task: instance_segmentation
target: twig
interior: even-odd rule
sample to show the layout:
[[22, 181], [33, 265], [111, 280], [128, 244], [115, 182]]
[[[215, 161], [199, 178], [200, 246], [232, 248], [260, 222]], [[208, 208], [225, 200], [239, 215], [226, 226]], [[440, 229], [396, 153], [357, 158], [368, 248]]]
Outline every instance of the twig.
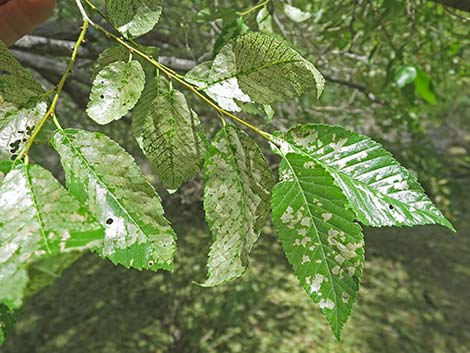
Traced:
[[[29, 151], [35, 140], [46, 123], [50, 117], [55, 117], [55, 109], [67, 79], [72, 71], [79, 49], [82, 43], [84, 43], [86, 33], [90, 22], [86, 19], [84, 19], [80, 34], [74, 46], [73, 51], [66, 69], [60, 81], [57, 86], [52, 102], [48, 110], [37, 126], [35, 128], [31, 136], [28, 140], [25, 146], [16, 159], [16, 160], [20, 160], [24, 157], [27, 158]], [[57, 122], [56, 118], [54, 122]]]

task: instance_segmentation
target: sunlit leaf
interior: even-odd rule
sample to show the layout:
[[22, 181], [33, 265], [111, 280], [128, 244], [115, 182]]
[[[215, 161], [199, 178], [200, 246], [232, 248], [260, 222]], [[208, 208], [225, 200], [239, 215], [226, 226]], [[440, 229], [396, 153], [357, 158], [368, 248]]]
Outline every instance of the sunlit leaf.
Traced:
[[402, 88], [414, 82], [417, 76], [417, 71], [415, 67], [413, 66], [408, 66], [404, 65], [399, 68], [398, 69], [395, 73], [394, 79], [398, 87]]
[[311, 18], [312, 17], [312, 13], [304, 11], [294, 6], [284, 3], [283, 8], [285, 14], [286, 14], [288, 18], [295, 22], [301, 23]]
[[414, 175], [395, 160], [392, 155], [379, 144], [369, 138], [348, 130], [341, 127], [317, 124], [295, 126], [285, 134], [283, 147], [312, 157], [320, 162], [335, 179], [344, 192], [358, 220], [365, 225], [376, 226], [409, 226], [427, 224], [440, 224], [450, 229], [454, 228], [427, 196]]
[[80, 203], [70, 195], [48, 171], [36, 165], [17, 164], [4, 178], [0, 187], [0, 301], [13, 309], [18, 308], [22, 304], [23, 293], [28, 281], [28, 277], [25, 269], [28, 264], [38, 259], [63, 253], [79, 251], [90, 248], [100, 243], [104, 237], [103, 229]]
[[97, 75], [94, 81], [87, 110], [88, 115], [95, 121], [100, 124], [107, 124], [115, 120], [118, 120], [124, 116], [135, 106], [141, 95], [145, 84], [145, 74], [141, 65], [138, 61], [133, 60], [128, 62], [118, 61], [105, 66]]
[[151, 31], [159, 21], [162, 11], [162, 0], [106, 0], [106, 8], [112, 21], [119, 30], [122, 33], [128, 37], [138, 37]]
[[103, 134], [71, 129], [57, 132], [53, 139], [53, 145], [60, 155], [69, 191], [79, 200], [88, 206], [91, 211], [105, 227], [105, 240], [97, 250], [101, 256], [109, 258], [112, 262], [129, 268], [158, 270], [162, 269], [173, 270], [173, 259], [176, 248], [175, 242], [176, 236], [164, 214], [159, 196], [143, 175], [132, 157], [115, 142]]
[[318, 96], [323, 90], [325, 82], [322, 75], [310, 62], [305, 59], [286, 42], [274, 36], [259, 32], [251, 32], [238, 37], [222, 48], [211, 64], [207, 62], [197, 66], [185, 76], [186, 80], [196, 85], [223, 108], [232, 111], [237, 111], [241, 110], [236, 102], [268, 104], [280, 101], [284, 101], [292, 97], [300, 95], [306, 90], [316, 87]]
[[285, 253], [301, 284], [326, 316], [338, 340], [342, 329], [349, 316], [358, 291], [364, 260], [364, 242], [360, 227], [354, 223], [354, 213], [348, 209], [348, 201], [328, 171], [314, 159], [303, 154], [287, 153], [277, 150], [283, 159], [279, 168], [280, 182], [275, 186], [272, 199], [273, 221], [277, 233], [282, 242]]

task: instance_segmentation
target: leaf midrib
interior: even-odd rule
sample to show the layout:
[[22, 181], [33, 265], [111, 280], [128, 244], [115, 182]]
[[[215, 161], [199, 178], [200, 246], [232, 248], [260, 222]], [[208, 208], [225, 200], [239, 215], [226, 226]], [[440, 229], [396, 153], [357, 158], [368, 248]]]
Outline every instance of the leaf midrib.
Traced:
[[302, 197], [307, 207], [308, 212], [312, 220], [312, 224], [315, 231], [315, 234], [319, 243], [321, 244], [320, 248], [328, 271], [328, 275], [332, 286], [332, 290], [334, 294], [335, 302], [335, 307], [334, 311], [336, 312], [335, 319], [336, 324], [336, 328], [339, 328], [338, 317], [339, 308], [338, 307], [338, 298], [335, 290], [334, 289], [334, 284], [333, 279], [327, 257], [326, 256], [325, 251], [323, 247], [323, 243], [319, 235], [318, 229], [314, 220], [315, 219], [311, 212], [310, 207], [305, 194], [302, 186], [296, 172], [286, 155], [281, 151], [282, 156], [288, 165], [292, 172], [295, 177], [295, 180], [301, 192]]
[[[329, 165], [325, 162], [320, 159], [321, 158], [311, 156], [307, 151], [300, 147], [295, 144], [286, 141], [296, 152], [314, 160], [328, 170], [330, 174], [335, 175], [340, 175], [350, 180], [355, 183], [359, 184], [368, 190], [378, 198], [383, 200], [390, 201], [389, 203], [404, 207], [411, 213], [410, 208], [415, 206], [409, 205], [391, 196], [384, 194], [378, 190], [373, 188], [367, 184], [349, 175], [344, 172]], [[431, 218], [437, 217], [429, 210], [424, 210], [420, 209], [419, 211], [429, 216], [429, 215], [433, 216]], [[364, 217], [368, 224], [371, 222]], [[355, 210], [356, 215], [362, 218], [362, 216], [357, 214]], [[441, 223], [439, 222], [433, 221], [436, 223]], [[402, 222], [401, 222], [401, 224], [407, 224]]]
[[40, 226], [40, 232], [48, 254], [52, 256], [52, 252], [49, 246], [49, 241], [48, 243], [47, 237], [45, 233], [45, 227], [44, 222], [41, 215], [39, 211], [40, 209], [38, 205], [37, 199], [33, 190], [31, 176], [29, 172], [28, 167], [27, 165], [24, 165], [24, 170], [30, 193], [36, 212], [36, 217]]
[[[60, 130], [62, 134], [69, 143], [69, 144], [89, 170], [91, 170], [93, 175], [95, 176], [105, 188], [119, 206], [139, 230], [148, 240], [148, 235], [143, 231], [141, 227], [134, 218], [127, 210], [117, 198], [114, 193], [110, 191], [109, 187], [102, 179], [97, 173], [95, 169], [91, 166], [85, 158], [75, 146], [64, 131]], [[137, 243], [135, 243], [130, 246], [132, 246]]]

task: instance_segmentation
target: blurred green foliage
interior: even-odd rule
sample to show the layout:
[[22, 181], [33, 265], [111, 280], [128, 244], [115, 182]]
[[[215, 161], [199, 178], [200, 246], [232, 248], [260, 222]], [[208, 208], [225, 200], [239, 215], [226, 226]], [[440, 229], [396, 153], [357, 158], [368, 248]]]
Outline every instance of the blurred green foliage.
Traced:
[[[437, 203], [457, 220], [458, 238], [446, 238], [441, 229], [423, 227], [416, 230], [379, 230], [367, 233], [366, 243], [369, 249], [362, 288], [351, 321], [347, 324], [342, 342], [335, 342], [325, 321], [298, 284], [282, 254], [279, 243], [268, 226], [254, 252], [254, 258], [246, 275], [234, 283], [213, 289], [203, 289], [191, 283], [205, 278], [204, 266], [210, 240], [205, 226], [193, 224], [200, 216], [201, 184], [199, 180], [190, 183], [170, 199], [165, 197], [175, 224], [179, 224], [179, 250], [175, 274], [126, 271], [90, 255], [82, 258], [51, 286], [32, 297], [19, 317], [16, 330], [2, 351], [10, 353], [205, 352], [255, 352], [259, 353], [354, 352], [466, 353], [470, 346], [468, 305], [470, 257], [464, 252], [470, 245], [467, 235], [469, 206], [466, 187], [470, 173], [470, 15], [425, 0], [318, 0], [274, 1], [240, 19], [237, 13], [255, 5], [252, 1], [183, 1], [166, 3], [161, 22], [155, 32], [144, 37], [145, 43], [159, 46], [161, 55], [196, 60], [210, 59], [219, 45], [235, 34], [251, 29], [271, 30], [292, 42], [301, 53], [313, 61], [329, 80], [324, 94], [318, 102], [313, 92], [291, 102], [275, 106], [275, 115], [267, 130], [283, 129], [298, 122], [324, 122], [346, 126], [379, 140], [407, 166], [415, 171]], [[152, 182], [159, 184], [129, 133], [129, 120], [125, 119], [102, 129], [135, 155]], [[67, 126], [97, 129], [76, 107], [74, 100], [66, 98], [59, 107]], [[77, 23], [78, 15], [72, 0], [59, 0], [55, 18], [63, 23]], [[218, 127], [217, 115], [195, 99], [192, 103], [200, 114], [209, 134]], [[61, 173], [56, 160], [48, 158], [47, 146], [36, 149], [35, 159]], [[93, 33], [88, 39], [88, 48], [109, 47], [105, 38]], [[287, 4], [311, 15], [307, 20], [285, 9]], [[404, 70], [416, 72], [401, 83], [399, 72]], [[79, 67], [88, 68], [92, 62], [83, 59]], [[43, 287], [40, 282], [34, 282], [38, 290]]]

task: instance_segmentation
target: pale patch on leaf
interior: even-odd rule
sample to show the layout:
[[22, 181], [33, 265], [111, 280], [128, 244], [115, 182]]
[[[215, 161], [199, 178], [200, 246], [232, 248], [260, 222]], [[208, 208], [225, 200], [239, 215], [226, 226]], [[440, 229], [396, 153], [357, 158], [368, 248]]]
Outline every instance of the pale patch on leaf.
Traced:
[[[273, 192], [272, 207], [273, 222], [287, 257], [299, 280], [313, 300], [318, 303], [321, 310], [326, 316], [335, 335], [339, 338], [343, 326], [350, 315], [353, 303], [357, 295], [364, 261], [364, 243], [361, 229], [354, 221], [354, 215], [347, 207], [347, 200], [343, 193], [325, 168], [318, 164], [313, 168], [304, 168], [308, 161], [316, 164], [314, 160], [304, 155], [291, 153], [287, 154], [277, 150], [283, 158], [280, 167], [280, 174], [289, 174], [291, 178], [281, 180], [275, 187]], [[341, 299], [346, 297], [351, 299], [346, 302]]]
[[17, 164], [4, 178], [0, 187], [0, 301], [6, 304], [9, 308], [16, 309], [21, 305], [24, 290], [28, 281], [28, 277], [25, 269], [27, 265], [38, 259], [63, 253], [81, 251], [95, 246], [103, 240], [104, 234], [103, 229], [99, 224], [77, 200], [70, 196], [57, 180], [46, 170], [36, 165]]
[[395, 158], [379, 144], [371, 139], [341, 127], [317, 124], [300, 125], [291, 129], [285, 136], [284, 143], [288, 143], [290, 149], [319, 161], [331, 174], [346, 196], [358, 220], [365, 225], [374, 226], [410, 226], [428, 224], [439, 224], [453, 230], [453, 226], [449, 222], [427, 196], [414, 175], [398, 163]]
[[118, 61], [105, 66], [97, 75], [94, 81], [87, 110], [88, 115], [96, 122], [103, 125], [119, 119], [126, 115], [136, 104], [140, 97], [144, 88], [145, 82], [145, 74], [141, 64], [134, 60], [129, 62]]
[[286, 42], [272, 35], [259, 32], [250, 32], [236, 38], [223, 47], [212, 63], [207, 62], [197, 66], [186, 75], [185, 79], [189, 82], [196, 85], [225, 109], [232, 111], [241, 111], [236, 102], [268, 104], [280, 101], [284, 101], [295, 96], [299, 96], [309, 89], [316, 86], [318, 97], [323, 90], [325, 81], [320, 72], [309, 62], [305, 59]]
[[256, 143], [245, 133], [232, 125], [228, 125], [217, 134], [208, 150], [204, 166], [204, 174], [206, 183], [204, 197], [204, 207], [208, 224], [214, 239], [209, 256], [208, 269], [209, 277], [203, 286], [214, 286], [240, 277], [245, 271], [248, 265], [249, 254], [258, 237], [267, 217], [272, 188], [274, 183], [272, 174], [264, 157]]
[[138, 37], [151, 31], [159, 21], [162, 11], [162, 0], [106, 0], [106, 8], [112, 21], [115, 25], [127, 38]]
[[161, 269], [173, 270], [173, 259], [176, 248], [176, 236], [164, 214], [159, 196], [143, 175], [132, 157], [115, 142], [103, 134], [71, 129], [57, 132], [53, 138], [53, 146], [59, 152], [64, 169], [68, 188], [76, 198], [88, 206], [91, 211], [105, 227], [106, 233], [104, 243], [96, 249], [99, 254], [108, 258], [115, 264], [121, 264], [128, 268], [157, 270]]

